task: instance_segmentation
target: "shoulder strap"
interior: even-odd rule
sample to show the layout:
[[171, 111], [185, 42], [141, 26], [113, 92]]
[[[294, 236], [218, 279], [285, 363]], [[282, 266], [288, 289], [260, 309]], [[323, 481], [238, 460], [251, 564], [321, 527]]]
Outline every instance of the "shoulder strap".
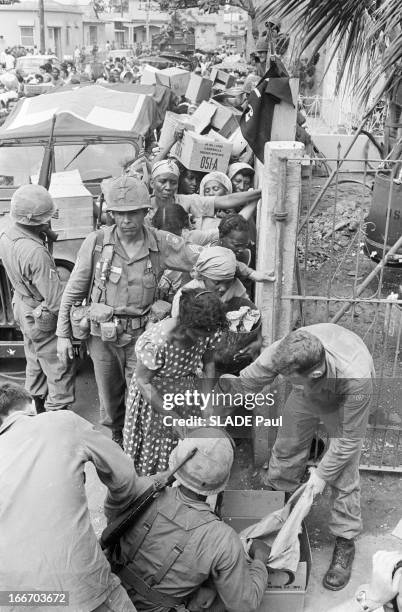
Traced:
[[184, 532], [178, 543], [174, 545], [172, 549], [168, 554], [165, 559], [160, 568], [153, 577], [151, 581], [151, 586], [156, 585], [160, 583], [176, 561], [183, 551], [192, 534], [192, 529]]
[[152, 510], [149, 515], [149, 517], [143, 522], [142, 527], [142, 531], [139, 533], [134, 545], [130, 550], [129, 555], [130, 560], [133, 561], [146, 536], [149, 532], [155, 520], [158, 513], [158, 506], [155, 499], [151, 506]]
[[95, 278], [96, 268], [101, 256], [103, 250], [105, 235], [103, 228], [96, 231], [96, 240], [93, 251], [92, 256], [92, 271], [87, 297], [87, 303], [89, 303], [90, 299]]
[[159, 252], [149, 250], [149, 256], [151, 263], [153, 272], [157, 280], [158, 282], [163, 274], [163, 270], [161, 269], [160, 262], [160, 257]]

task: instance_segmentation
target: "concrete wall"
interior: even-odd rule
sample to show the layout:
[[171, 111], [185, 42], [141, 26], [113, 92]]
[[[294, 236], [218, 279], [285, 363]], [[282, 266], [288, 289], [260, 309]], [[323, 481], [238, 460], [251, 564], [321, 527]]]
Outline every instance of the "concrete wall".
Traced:
[[[64, 55], [72, 55], [76, 45], [82, 45], [83, 35], [82, 13], [80, 9], [65, 5], [55, 6], [55, 3], [45, 3], [45, 32], [46, 52], [49, 48], [62, 59]], [[40, 49], [39, 18], [35, 3], [30, 2], [10, 5], [0, 5], [0, 21], [1, 49], [11, 46], [24, 44], [27, 48], [35, 45]], [[22, 39], [20, 35], [29, 33], [28, 28], [33, 28], [33, 44], [28, 44], [28, 38]]]

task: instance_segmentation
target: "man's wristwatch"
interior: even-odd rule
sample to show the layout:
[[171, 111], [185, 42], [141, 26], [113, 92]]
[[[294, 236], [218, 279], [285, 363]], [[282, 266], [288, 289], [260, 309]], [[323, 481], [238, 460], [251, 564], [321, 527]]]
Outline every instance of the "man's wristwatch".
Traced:
[[383, 605], [382, 603], [372, 600], [368, 596], [367, 591], [363, 589], [359, 589], [356, 593], [355, 598], [356, 602], [361, 606], [361, 610], [365, 612], [374, 612], [377, 610], [381, 610]]

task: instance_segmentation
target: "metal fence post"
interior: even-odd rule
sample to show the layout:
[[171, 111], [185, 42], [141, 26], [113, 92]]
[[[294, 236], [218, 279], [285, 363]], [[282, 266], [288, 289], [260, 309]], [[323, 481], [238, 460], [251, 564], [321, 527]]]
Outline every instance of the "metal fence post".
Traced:
[[[258, 283], [256, 287], [256, 303], [262, 314], [263, 347], [268, 346], [288, 333], [292, 326], [292, 301], [282, 299], [282, 294], [292, 294], [295, 269], [296, 247], [301, 181], [301, 159], [304, 153], [304, 147], [301, 143], [289, 141], [268, 142], [265, 147], [265, 159], [262, 186], [262, 198], [257, 217], [257, 270], [275, 271], [276, 279], [275, 283]], [[254, 460], [256, 465], [260, 466], [266, 463], [276, 434], [275, 430], [265, 426], [253, 427], [253, 435]], [[280, 414], [284, 398], [284, 385], [275, 385], [276, 399], [274, 408], [264, 405], [254, 409], [254, 414], [272, 418]]]

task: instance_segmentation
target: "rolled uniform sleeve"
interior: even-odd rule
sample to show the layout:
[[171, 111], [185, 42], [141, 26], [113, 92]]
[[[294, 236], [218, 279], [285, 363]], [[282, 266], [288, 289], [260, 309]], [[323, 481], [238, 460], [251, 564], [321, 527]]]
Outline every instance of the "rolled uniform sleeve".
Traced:
[[81, 301], [87, 296], [92, 275], [93, 253], [96, 242], [96, 233], [91, 233], [84, 241], [80, 248], [75, 265], [65, 288], [61, 302], [56, 333], [60, 337], [71, 337], [70, 310], [75, 301]]
[[211, 575], [216, 589], [228, 612], [252, 612], [257, 609], [262, 600], [267, 583], [268, 574], [264, 563], [259, 560], [254, 560], [250, 563], [247, 562], [241, 541], [236, 533], [228, 529], [224, 538], [216, 543], [216, 553]]
[[317, 469], [317, 474], [328, 483], [335, 482], [345, 467], [360, 451], [365, 436], [368, 420], [373, 389], [372, 379], [353, 379], [339, 382], [344, 389], [340, 391], [341, 399], [339, 407], [339, 422], [338, 431], [329, 432], [331, 437], [329, 447]]
[[240, 379], [244, 393], [261, 391], [266, 385], [273, 383], [278, 374], [274, 369], [272, 362], [272, 358], [280, 341], [276, 341], [264, 350], [254, 362], [240, 372]]
[[48, 310], [56, 315], [59, 311], [63, 290], [63, 286], [58, 275], [55, 263], [49, 252], [43, 247], [39, 247], [32, 250], [29, 259], [28, 267], [29, 267], [28, 277], [34, 279], [34, 283], [36, 288], [43, 298], [46, 306]]
[[152, 230], [156, 238], [160, 255], [161, 269], [170, 269], [184, 271], [190, 271], [195, 264], [202, 249], [202, 246], [187, 242], [182, 238], [168, 232], [161, 230]]

